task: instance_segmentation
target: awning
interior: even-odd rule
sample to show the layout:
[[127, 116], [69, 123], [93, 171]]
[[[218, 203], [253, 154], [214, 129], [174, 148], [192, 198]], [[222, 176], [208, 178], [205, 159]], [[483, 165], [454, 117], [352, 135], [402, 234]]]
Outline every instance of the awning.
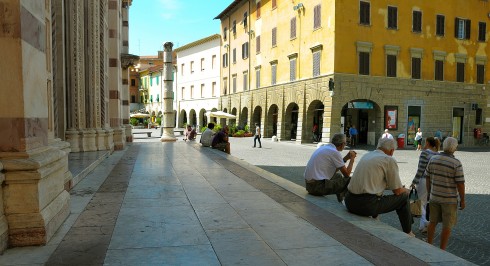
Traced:
[[210, 112], [210, 117], [223, 118], [232, 119], [236, 119], [236, 116], [222, 111], [213, 111], [215, 112]]
[[130, 117], [133, 118], [149, 118], [150, 116], [149, 114], [141, 113], [137, 113], [135, 114], [131, 114]]

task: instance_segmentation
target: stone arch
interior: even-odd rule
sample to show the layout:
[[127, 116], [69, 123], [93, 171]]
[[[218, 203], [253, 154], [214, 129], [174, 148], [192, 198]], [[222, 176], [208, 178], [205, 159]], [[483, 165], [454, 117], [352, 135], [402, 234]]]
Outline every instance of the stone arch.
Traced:
[[[237, 119], [230, 119], [229, 122], [230, 120], [230, 125], [235, 125], [236, 127], [237, 123]], [[231, 113], [233, 115], [237, 116], [237, 108], [232, 108]]]
[[189, 121], [188, 125], [189, 124], [192, 126], [196, 126], [197, 122], [197, 120], [196, 111], [193, 109], [191, 109], [189, 113]]
[[203, 126], [207, 126], [208, 122], [208, 119], [206, 113], [206, 111], [203, 107], [199, 112], [199, 118], [198, 122], [199, 128], [196, 129], [199, 131]]
[[268, 137], [277, 136], [278, 131], [277, 130], [278, 117], [279, 109], [277, 105], [276, 104], [272, 104], [269, 108], [269, 110], [267, 114], [267, 123], [264, 127], [264, 137]]
[[186, 125], [188, 120], [187, 117], [187, 113], [183, 108], [180, 113], [179, 120], [179, 127], [184, 127], [185, 123]]
[[377, 103], [367, 99], [354, 99], [344, 104], [341, 111], [341, 122], [342, 126], [341, 130], [348, 136], [348, 131], [351, 126], [355, 125], [358, 131], [358, 144], [377, 145], [377, 140], [383, 132], [384, 128], [383, 112]]
[[240, 129], [244, 129], [245, 127], [248, 123], [248, 109], [247, 107], [243, 107], [242, 110], [241, 114], [240, 112], [239, 125]]
[[250, 122], [250, 127], [254, 127], [255, 123], [261, 125], [262, 121], [262, 107], [258, 105], [258, 106], [255, 107], [252, 114], [252, 118]]
[[[303, 128], [306, 130], [303, 130], [303, 142], [307, 143], [320, 142], [322, 137], [323, 128], [324, 108], [324, 104], [319, 100], [315, 100], [310, 103], [307, 109], [305, 118], [303, 122]], [[315, 130], [315, 132], [312, 131]]]
[[284, 123], [284, 131], [283, 136], [284, 134], [284, 139], [289, 140], [295, 140], [297, 137], [298, 118], [299, 112], [299, 107], [297, 103], [293, 102], [287, 106], [285, 114]]

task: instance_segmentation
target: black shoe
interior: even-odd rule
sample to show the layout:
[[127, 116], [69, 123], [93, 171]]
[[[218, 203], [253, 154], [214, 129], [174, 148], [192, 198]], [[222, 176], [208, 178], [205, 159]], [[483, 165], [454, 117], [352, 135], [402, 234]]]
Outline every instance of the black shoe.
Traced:
[[345, 191], [337, 194], [336, 194], [338, 202], [340, 203], [344, 200], [346, 192]]

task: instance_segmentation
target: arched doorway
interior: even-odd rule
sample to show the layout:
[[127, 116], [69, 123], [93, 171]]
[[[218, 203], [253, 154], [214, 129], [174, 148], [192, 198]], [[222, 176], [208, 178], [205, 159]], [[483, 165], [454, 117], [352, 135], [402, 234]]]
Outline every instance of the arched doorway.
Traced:
[[318, 100], [314, 100], [309, 106], [307, 110], [306, 120], [303, 124], [305, 130], [303, 130], [303, 137], [304, 135], [303, 141], [307, 143], [317, 142], [321, 142], [323, 127], [324, 104]]
[[[236, 126], [236, 119], [230, 119], [229, 122], [230, 120], [230, 125], [232, 125]], [[235, 108], [233, 108], [231, 112], [231, 114], [236, 116], [237, 114], [237, 109]]]
[[239, 129], [244, 129], [245, 127], [248, 123], [248, 108], [246, 107], [244, 107], [240, 115], [239, 124]]
[[191, 109], [189, 113], [189, 123], [190, 125], [195, 127], [197, 124], [197, 120], [196, 111], [193, 109]]
[[185, 110], [181, 110], [179, 118], [179, 127], [184, 127], [185, 124], [187, 124], [187, 114]]
[[205, 109], [201, 109], [199, 113], [199, 128], [197, 128], [197, 131], [200, 132], [201, 128], [207, 126], [208, 122], [207, 121], [206, 111]]
[[252, 117], [251, 123], [250, 127], [254, 127], [256, 123], [260, 125], [261, 124], [262, 108], [260, 106], [256, 106], [253, 112]]
[[363, 145], [367, 144], [370, 145], [377, 145], [377, 139], [382, 133], [384, 129], [381, 110], [378, 104], [370, 100], [364, 99], [357, 99], [347, 102], [343, 107], [341, 113], [341, 123], [343, 127], [342, 130], [349, 138], [349, 128], [354, 125], [358, 132], [358, 144]]
[[277, 131], [278, 115], [278, 111], [279, 109], [277, 105], [273, 104], [274, 105], [271, 105], [268, 112], [267, 119], [268, 123], [264, 129], [264, 136], [267, 137], [277, 136]]
[[297, 126], [298, 122], [299, 106], [295, 103], [290, 103], [286, 109], [284, 125], [284, 139], [289, 140], [296, 140], [297, 136]]

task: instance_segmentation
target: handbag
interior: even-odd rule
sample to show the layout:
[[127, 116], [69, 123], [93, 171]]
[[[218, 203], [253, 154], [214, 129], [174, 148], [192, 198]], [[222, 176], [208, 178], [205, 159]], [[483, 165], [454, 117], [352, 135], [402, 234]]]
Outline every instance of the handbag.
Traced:
[[418, 196], [417, 191], [415, 188], [412, 188], [409, 195], [410, 207], [410, 209], [412, 216], [419, 217], [422, 215], [421, 201]]

